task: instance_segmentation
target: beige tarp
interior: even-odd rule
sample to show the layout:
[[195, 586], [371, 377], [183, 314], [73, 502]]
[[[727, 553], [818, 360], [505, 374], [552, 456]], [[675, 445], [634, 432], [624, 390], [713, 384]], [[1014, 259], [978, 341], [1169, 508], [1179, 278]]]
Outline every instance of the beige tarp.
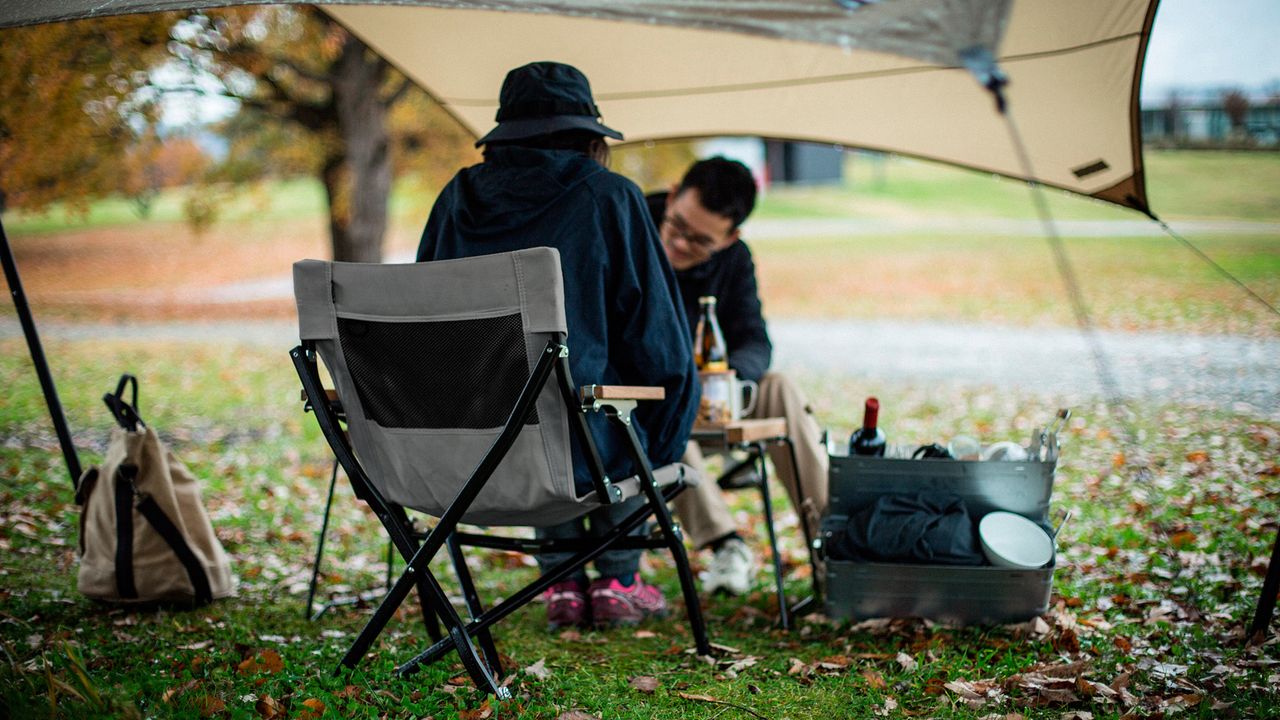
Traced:
[[[1033, 176], [1045, 184], [1145, 209], [1137, 105], [1141, 69], [1156, 0], [883, 0], [850, 11], [834, 0], [546, 0], [542, 2], [430, 0], [416, 3], [324, 4], [327, 11], [415, 80], [479, 136], [492, 127], [498, 91], [506, 70], [532, 60], [558, 60], [579, 66], [590, 78], [606, 123], [625, 133], [629, 142], [723, 135], [746, 135], [807, 140], [902, 153], [1016, 177], [1026, 177], [1007, 124], [988, 93], [960, 63], [959, 51], [986, 45], [1008, 77], [1008, 109], [1026, 145]], [[54, 0], [15, 0], [0, 7], [0, 26], [128, 11], [238, 4], [243, 0]]]

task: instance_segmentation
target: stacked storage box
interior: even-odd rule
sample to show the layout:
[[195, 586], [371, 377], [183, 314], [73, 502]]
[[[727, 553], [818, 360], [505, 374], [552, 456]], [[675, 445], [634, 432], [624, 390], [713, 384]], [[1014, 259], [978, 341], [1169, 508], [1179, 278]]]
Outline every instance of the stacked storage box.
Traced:
[[[842, 561], [825, 559], [825, 603], [828, 616], [841, 619], [861, 619], [879, 617], [921, 617], [949, 623], [978, 624], [1021, 622], [1047, 611], [1056, 559], [1043, 568], [1022, 570], [991, 566], [966, 566]], [[820, 537], [829, 545], [830, 538], [843, 531], [849, 517], [886, 494], [948, 494], [962, 497], [975, 522], [988, 512], [1004, 509], [1028, 517], [1047, 530], [1056, 459], [1027, 461], [960, 461], [948, 459], [908, 459], [831, 455], [829, 515], [823, 519]]]

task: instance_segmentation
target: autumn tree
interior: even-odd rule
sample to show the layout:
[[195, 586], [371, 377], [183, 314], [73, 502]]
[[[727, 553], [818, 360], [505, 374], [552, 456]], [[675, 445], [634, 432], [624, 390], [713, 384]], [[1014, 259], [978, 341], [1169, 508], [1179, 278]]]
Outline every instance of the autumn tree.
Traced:
[[0, 165], [0, 208], [44, 209], [57, 200], [84, 208], [90, 199], [126, 191], [122, 179], [128, 175], [126, 157], [155, 118], [155, 103], [136, 92], [151, 83], [147, 69], [167, 58], [166, 45], [175, 15], [149, 14], [0, 30]]
[[[193, 14], [176, 28], [172, 50], [194, 73], [218, 77], [226, 95], [239, 101], [243, 116], [230, 125], [234, 138], [227, 172], [240, 179], [266, 168], [254, 165], [254, 158], [283, 157], [294, 167], [310, 165], [323, 184], [328, 203], [329, 224], [334, 260], [374, 262], [380, 260], [389, 217], [388, 204], [394, 175], [410, 163], [396, 163], [397, 158], [447, 155], [452, 170], [465, 155], [465, 135], [436, 108], [436, 123], [422, 121], [424, 112], [399, 112], [403, 108], [422, 108], [429, 101], [412, 83], [360, 40], [320, 11], [312, 8], [260, 7]], [[409, 120], [396, 127], [396, 117], [417, 118], [418, 128]], [[270, 153], [245, 153], [246, 148], [256, 147]]]
[[1246, 121], [1250, 106], [1247, 96], [1237, 88], [1223, 92], [1222, 99], [1223, 110], [1226, 115], [1233, 135], [1244, 134]]

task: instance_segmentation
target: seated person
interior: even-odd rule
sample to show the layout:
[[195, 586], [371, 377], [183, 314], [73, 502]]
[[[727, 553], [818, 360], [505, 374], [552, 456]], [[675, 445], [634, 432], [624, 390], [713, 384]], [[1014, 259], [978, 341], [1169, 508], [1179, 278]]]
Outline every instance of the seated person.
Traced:
[[[418, 261], [440, 260], [546, 246], [559, 249], [564, 285], [570, 366], [576, 382], [664, 387], [666, 400], [641, 404], [632, 417], [635, 430], [655, 467], [680, 460], [697, 410], [699, 390], [686, 319], [675, 305], [676, 284], [637, 186], [602, 166], [609, 153], [603, 138], [623, 136], [600, 123], [587, 78], [573, 66], [542, 61], [511, 70], [502, 85], [497, 126], [476, 143], [484, 146], [484, 162], [461, 170], [440, 193], [427, 222], [417, 254]], [[640, 550], [610, 550], [594, 561], [599, 577], [589, 583], [586, 573], [552, 586], [546, 593], [549, 626], [633, 624], [668, 609], [661, 591], [638, 577]], [[640, 498], [592, 511], [587, 530], [580, 521], [536, 530], [540, 537], [566, 538], [601, 534], [639, 507]], [[621, 435], [598, 417], [591, 417], [592, 432], [610, 477], [625, 478], [637, 473]], [[591, 487], [590, 470], [578, 439], [571, 434], [575, 483], [582, 494]], [[558, 554], [538, 557], [544, 571], [566, 557]]]
[[[649, 194], [647, 201], [667, 257], [675, 273], [689, 327], [695, 327], [700, 313], [698, 298], [709, 295], [717, 297], [716, 314], [727, 344], [728, 364], [742, 378], [759, 382], [759, 396], [751, 417], [784, 417], [796, 452], [796, 468], [792, 467], [785, 445], [769, 447], [777, 476], [786, 488], [797, 511], [804, 514], [814, 532], [827, 503], [828, 458], [821, 441], [821, 431], [804, 396], [784, 374], [768, 372], [772, 350], [761, 308], [751, 251], [739, 238], [739, 227], [754, 208], [757, 187], [750, 172], [743, 164], [720, 156], [696, 162], [669, 192]], [[702, 578], [704, 590], [743, 594], [750, 588], [756, 563], [740, 535], [717, 484], [706, 482], [676, 498], [673, 505], [693, 548], [710, 547], [714, 557]], [[685, 462], [701, 470], [701, 453], [696, 443], [690, 443]], [[803, 485], [804, 503], [797, 502], [797, 470]]]

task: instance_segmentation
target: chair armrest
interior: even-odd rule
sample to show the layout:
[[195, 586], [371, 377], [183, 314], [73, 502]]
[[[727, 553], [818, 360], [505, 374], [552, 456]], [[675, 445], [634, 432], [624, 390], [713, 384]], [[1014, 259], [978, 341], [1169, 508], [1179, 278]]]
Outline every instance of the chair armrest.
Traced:
[[[324, 392], [326, 403], [331, 407], [338, 418], [345, 420], [345, 413], [341, 403], [338, 397], [336, 389], [326, 387]], [[305, 389], [300, 389], [300, 399], [304, 404], [304, 410], [307, 411], [311, 410], [313, 406], [309, 398]]]
[[585, 385], [580, 388], [580, 398], [584, 404], [591, 404], [596, 401], [610, 400], [615, 401], [630, 400], [634, 401], [645, 400], [665, 400], [665, 388], [656, 386], [627, 386], [605, 385]]

